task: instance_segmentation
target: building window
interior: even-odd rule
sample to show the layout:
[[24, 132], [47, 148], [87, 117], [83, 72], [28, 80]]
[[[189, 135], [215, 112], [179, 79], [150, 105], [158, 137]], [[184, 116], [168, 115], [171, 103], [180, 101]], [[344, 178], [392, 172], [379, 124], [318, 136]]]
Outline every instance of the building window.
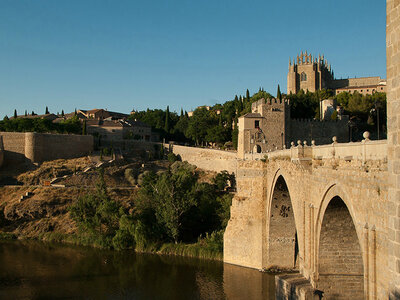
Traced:
[[307, 81], [307, 76], [305, 72], [302, 72], [300, 78], [301, 76], [300, 80], [303, 81]]
[[259, 120], [255, 120], [255, 128], [259, 128]]

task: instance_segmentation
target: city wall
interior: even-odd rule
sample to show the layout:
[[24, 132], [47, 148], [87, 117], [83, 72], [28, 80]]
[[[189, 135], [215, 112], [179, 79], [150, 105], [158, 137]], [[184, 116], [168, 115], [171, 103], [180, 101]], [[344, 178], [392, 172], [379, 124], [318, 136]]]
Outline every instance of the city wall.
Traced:
[[93, 137], [90, 136], [54, 134], [40, 133], [32, 133], [0, 132], [0, 136], [3, 140], [4, 152], [4, 165], [9, 165], [15, 163], [35, 163], [62, 158], [72, 158], [86, 155], [93, 151]]
[[195, 165], [202, 169], [218, 172], [225, 170], [231, 173], [237, 173], [237, 153], [219, 150], [202, 148], [191, 147], [175, 145], [172, 145], [172, 150], [175, 155], [180, 155], [183, 161], [187, 161], [191, 164]]
[[305, 120], [292, 119], [289, 122], [288, 128], [289, 136], [287, 143], [289, 143], [292, 141], [296, 142], [298, 140], [306, 141], [310, 145], [313, 139], [318, 145], [331, 143], [331, 139], [334, 135], [338, 138], [338, 142], [349, 142], [349, 131], [347, 123], [348, 119], [333, 121]]

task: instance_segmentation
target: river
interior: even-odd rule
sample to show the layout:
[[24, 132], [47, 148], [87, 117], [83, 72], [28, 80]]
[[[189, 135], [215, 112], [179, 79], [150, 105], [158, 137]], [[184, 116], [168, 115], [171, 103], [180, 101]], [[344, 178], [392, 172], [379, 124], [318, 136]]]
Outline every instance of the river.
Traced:
[[35, 241], [0, 241], [0, 299], [274, 299], [274, 276], [251, 269], [234, 266], [216, 261], [170, 256], [162, 256], [151, 254], [138, 254], [131, 251], [112, 251], [83, 247], [46, 243]]

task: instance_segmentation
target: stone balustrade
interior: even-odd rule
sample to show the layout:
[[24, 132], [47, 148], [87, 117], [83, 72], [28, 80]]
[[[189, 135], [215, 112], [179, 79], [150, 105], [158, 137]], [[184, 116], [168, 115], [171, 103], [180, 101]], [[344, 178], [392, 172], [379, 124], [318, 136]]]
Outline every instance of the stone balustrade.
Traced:
[[369, 132], [364, 133], [364, 138], [361, 142], [337, 143], [336, 137], [332, 137], [333, 143], [331, 144], [316, 146], [314, 142], [308, 146], [306, 141], [302, 142], [299, 140], [296, 144], [292, 141], [290, 149], [278, 150], [266, 153], [246, 153], [245, 160], [260, 160], [266, 158], [270, 159], [289, 158], [292, 160], [309, 160], [313, 159], [320, 160], [330, 159], [332, 158], [351, 161], [352, 160], [358, 160], [364, 162], [368, 160], [380, 160], [387, 161], [387, 140], [378, 140], [373, 141], [369, 139]]

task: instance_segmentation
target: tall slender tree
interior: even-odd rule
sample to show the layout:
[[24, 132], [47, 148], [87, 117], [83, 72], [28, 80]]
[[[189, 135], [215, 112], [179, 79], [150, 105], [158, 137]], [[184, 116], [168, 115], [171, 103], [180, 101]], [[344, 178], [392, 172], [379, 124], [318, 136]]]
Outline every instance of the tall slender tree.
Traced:
[[277, 99], [282, 100], [282, 94], [281, 93], [279, 84], [278, 83], [277, 94]]
[[49, 111], [47, 105], [46, 107], [45, 114], [49, 114]]
[[82, 130], [82, 135], [86, 135], [87, 133], [87, 127], [86, 120], [83, 121]]
[[164, 129], [166, 132], [167, 133], [169, 133], [170, 129], [170, 124], [169, 120], [170, 122], [169, 106], [167, 106], [165, 118], [165, 122]]
[[17, 110], [15, 108], [14, 113], [14, 118], [17, 118]]
[[27, 110], [25, 110], [25, 116], [29, 115], [27, 114]]

